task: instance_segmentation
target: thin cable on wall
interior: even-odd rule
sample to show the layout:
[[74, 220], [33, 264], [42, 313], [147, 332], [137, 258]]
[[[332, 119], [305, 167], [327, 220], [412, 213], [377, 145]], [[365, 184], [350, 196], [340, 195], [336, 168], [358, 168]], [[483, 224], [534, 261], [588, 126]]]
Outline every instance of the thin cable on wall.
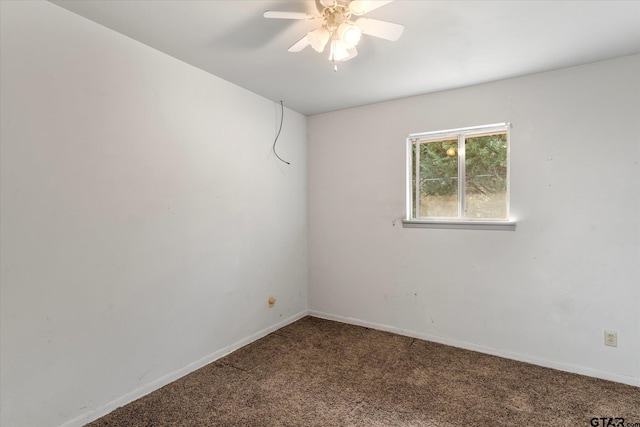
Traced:
[[277, 154], [276, 149], [276, 144], [281, 132], [283, 123], [284, 112], [283, 101], [280, 101], [281, 109], [280, 125], [272, 147], [273, 152], [278, 159], [284, 163], [290, 166], [290, 162], [288, 162], [283, 159]]

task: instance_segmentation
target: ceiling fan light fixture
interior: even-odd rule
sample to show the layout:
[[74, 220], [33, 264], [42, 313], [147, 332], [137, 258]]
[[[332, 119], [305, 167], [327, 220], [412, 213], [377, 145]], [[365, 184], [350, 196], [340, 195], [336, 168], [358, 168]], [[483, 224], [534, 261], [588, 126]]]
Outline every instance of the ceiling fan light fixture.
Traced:
[[312, 31], [307, 34], [307, 38], [312, 48], [318, 52], [323, 52], [325, 47], [331, 36], [331, 32], [324, 26], [322, 26]]
[[334, 62], [343, 61], [350, 57], [351, 55], [349, 51], [349, 46], [346, 45], [342, 40], [334, 38], [331, 43], [331, 49], [329, 59]]
[[362, 33], [361, 29], [356, 25], [352, 23], [347, 22], [343, 22], [338, 28], [338, 37], [344, 42], [347, 47], [353, 47], [357, 45], [360, 40]]

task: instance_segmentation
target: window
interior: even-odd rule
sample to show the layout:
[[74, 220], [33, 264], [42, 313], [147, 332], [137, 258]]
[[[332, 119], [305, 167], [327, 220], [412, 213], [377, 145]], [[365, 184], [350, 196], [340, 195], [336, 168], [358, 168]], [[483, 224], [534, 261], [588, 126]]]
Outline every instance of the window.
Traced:
[[509, 218], [509, 123], [490, 125], [408, 135], [407, 142], [407, 215], [404, 226], [439, 225], [452, 225], [456, 228], [470, 228], [455, 226], [465, 225], [475, 228], [500, 228], [506, 226], [513, 228], [515, 224]]

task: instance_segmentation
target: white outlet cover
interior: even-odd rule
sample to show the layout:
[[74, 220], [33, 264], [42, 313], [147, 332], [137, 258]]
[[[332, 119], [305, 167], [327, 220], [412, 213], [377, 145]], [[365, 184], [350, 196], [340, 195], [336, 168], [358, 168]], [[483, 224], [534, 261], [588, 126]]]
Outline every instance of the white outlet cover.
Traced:
[[605, 331], [604, 334], [604, 344], [607, 346], [617, 347], [617, 332], [613, 331]]

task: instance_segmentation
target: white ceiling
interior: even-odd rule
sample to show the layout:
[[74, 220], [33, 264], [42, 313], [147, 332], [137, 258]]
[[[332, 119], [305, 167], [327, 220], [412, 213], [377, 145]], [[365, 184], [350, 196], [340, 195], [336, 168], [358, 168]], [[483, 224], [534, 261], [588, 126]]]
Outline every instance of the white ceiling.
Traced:
[[399, 0], [369, 13], [367, 17], [399, 23], [405, 26], [404, 34], [397, 43], [364, 35], [358, 47], [359, 56], [339, 65], [338, 73], [334, 72], [326, 53], [320, 54], [307, 47], [302, 53], [288, 53], [287, 48], [318, 25], [318, 21], [294, 21], [262, 18], [265, 10], [316, 12], [314, 1], [230, 0], [59, 0], [54, 3], [123, 34], [274, 101], [283, 100], [286, 106], [305, 115], [309, 115], [382, 101], [582, 64], [640, 52], [640, 0], [561, 1], [519, 0], [463, 1]]

